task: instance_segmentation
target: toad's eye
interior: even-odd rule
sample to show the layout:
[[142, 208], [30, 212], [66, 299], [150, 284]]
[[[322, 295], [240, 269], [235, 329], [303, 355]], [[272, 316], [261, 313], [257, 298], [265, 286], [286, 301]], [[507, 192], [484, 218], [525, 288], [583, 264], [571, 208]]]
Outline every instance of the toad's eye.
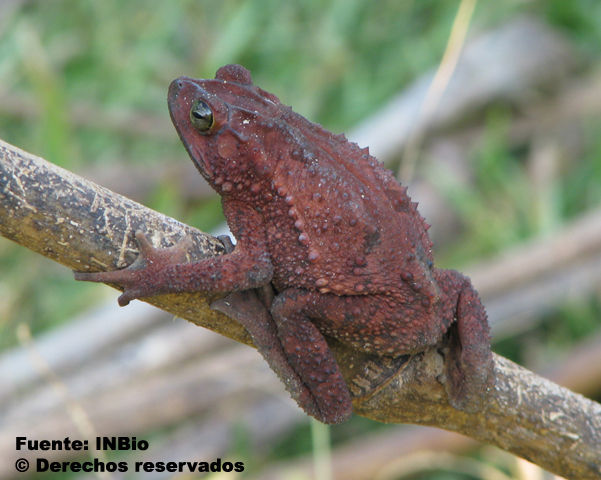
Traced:
[[211, 108], [205, 102], [201, 100], [197, 100], [193, 105], [190, 111], [190, 119], [192, 124], [199, 132], [204, 133], [208, 132], [213, 125], [214, 121], [213, 114]]

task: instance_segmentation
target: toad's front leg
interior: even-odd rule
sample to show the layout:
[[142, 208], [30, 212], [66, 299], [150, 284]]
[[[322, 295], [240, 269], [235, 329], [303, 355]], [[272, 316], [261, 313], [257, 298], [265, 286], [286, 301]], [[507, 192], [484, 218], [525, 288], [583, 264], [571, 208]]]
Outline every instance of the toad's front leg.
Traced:
[[237, 291], [260, 287], [270, 282], [273, 274], [273, 267], [268, 253], [266, 249], [262, 225], [256, 213], [245, 208], [235, 210], [236, 231], [245, 233], [239, 240], [233, 251], [225, 255], [201, 260], [189, 263], [185, 262], [187, 244], [185, 240], [174, 247], [166, 248], [154, 248], [140, 231], [135, 234], [141, 252], [135, 262], [125, 269], [107, 272], [75, 272], [75, 279], [80, 280], [118, 284], [125, 290], [119, 298], [119, 305], [124, 306], [134, 299], [168, 293], [193, 292], [208, 292], [213, 293]]

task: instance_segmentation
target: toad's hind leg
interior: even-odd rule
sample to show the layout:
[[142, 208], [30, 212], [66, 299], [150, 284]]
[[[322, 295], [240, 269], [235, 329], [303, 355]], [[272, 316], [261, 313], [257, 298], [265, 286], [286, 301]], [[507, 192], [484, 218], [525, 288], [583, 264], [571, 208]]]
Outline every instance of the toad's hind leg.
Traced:
[[271, 285], [259, 289], [247, 290], [240, 292], [233, 292], [227, 296], [212, 303], [211, 308], [222, 312], [241, 323], [250, 335], [255, 346], [267, 362], [273, 371], [277, 374], [292, 397], [307, 414], [324, 421], [321, 417], [320, 412], [312, 393], [289, 363], [278, 336], [276, 327], [269, 310], [273, 297], [273, 291]]
[[470, 412], [479, 410], [482, 406], [487, 389], [491, 384], [493, 376], [493, 365], [489, 339], [489, 329], [485, 310], [469, 280], [457, 272], [449, 270], [435, 270], [435, 277], [439, 295], [434, 309], [430, 309], [425, 302], [402, 303], [397, 297], [389, 295], [337, 296], [329, 294], [305, 293], [300, 306], [319, 331], [359, 350], [381, 356], [396, 356], [421, 352], [429, 347], [445, 345], [445, 335], [450, 328], [448, 337], [449, 353], [445, 361], [446, 379], [445, 385], [450, 404], [458, 409]]
[[486, 312], [475, 289], [468, 278], [453, 270], [437, 270], [436, 275], [437, 283], [444, 293], [449, 304], [449, 310], [455, 309], [456, 322], [451, 326], [449, 340], [450, 344], [449, 357], [446, 362], [447, 376], [447, 387], [450, 403], [456, 408], [469, 412], [476, 411], [481, 408], [487, 389], [494, 383], [494, 370], [492, 353], [490, 347], [489, 328]]
[[352, 411], [351, 396], [334, 357], [324, 337], [310, 319], [320, 313], [315, 310], [320, 296], [317, 292], [312, 292], [294, 289], [289, 289], [279, 294], [272, 303], [271, 312], [284, 352], [290, 364], [310, 392], [319, 412], [315, 417], [326, 423], [339, 423], [349, 418]]

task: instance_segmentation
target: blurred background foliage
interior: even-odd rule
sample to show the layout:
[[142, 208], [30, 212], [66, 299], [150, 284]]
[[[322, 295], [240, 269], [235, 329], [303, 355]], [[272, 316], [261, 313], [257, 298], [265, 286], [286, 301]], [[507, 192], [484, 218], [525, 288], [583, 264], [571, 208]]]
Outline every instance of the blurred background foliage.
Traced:
[[[459, 2], [424, 0], [312, 0], [289, 2], [274, 0], [177, 1], [139, 0], [78, 0], [14, 1], [0, 3], [0, 138], [82, 175], [134, 167], [165, 172], [163, 179], [135, 199], [208, 231], [222, 221], [219, 201], [213, 197], [182, 195], [179, 183], [169, 176], [169, 169], [189, 160], [168, 120], [166, 93], [169, 82], [176, 76], [213, 77], [216, 69], [226, 63], [240, 63], [251, 69], [255, 83], [272, 92], [298, 112], [336, 132], [347, 131], [386, 104], [390, 98], [440, 61]], [[467, 189], [443, 184], [441, 190], [461, 222], [459, 232], [435, 246], [442, 263], [457, 268], [537, 235], [552, 235], [564, 222], [601, 204], [601, 120], [595, 117], [580, 132], [578, 156], [563, 163], [561, 174], [545, 194], [542, 210], [533, 200], [525, 148], [517, 148], [506, 141], [513, 112], [519, 105], [492, 105], [479, 120], [487, 132], [470, 155], [471, 183]], [[0, 349], [16, 344], [15, 327], [24, 321], [37, 333], [53, 328], [106, 297], [105, 289], [74, 282], [70, 271], [0, 238]], [[525, 13], [538, 18], [563, 34], [579, 57], [581, 73], [599, 65], [601, 37], [601, 3], [594, 0], [510, 0], [478, 3], [469, 34], [490, 29]], [[599, 328], [599, 301], [598, 296], [547, 314], [537, 329], [524, 336], [504, 341], [497, 347], [519, 361], [535, 342], [542, 359], [548, 358]], [[307, 441], [294, 434], [276, 450], [290, 452]], [[444, 474], [411, 478], [472, 478]], [[363, 431], [362, 419], [344, 432]], [[124, 181], [133, 185], [140, 181], [134, 174]]]

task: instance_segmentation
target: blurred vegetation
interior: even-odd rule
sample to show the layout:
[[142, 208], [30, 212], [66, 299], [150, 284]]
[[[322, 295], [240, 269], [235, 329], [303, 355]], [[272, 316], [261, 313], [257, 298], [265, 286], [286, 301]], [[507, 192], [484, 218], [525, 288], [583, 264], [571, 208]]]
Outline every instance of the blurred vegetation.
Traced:
[[[88, 116], [102, 118], [105, 111], [134, 112], [142, 116], [167, 118], [166, 92], [169, 81], [178, 76], [210, 77], [224, 63], [242, 63], [252, 71], [255, 82], [307, 117], [335, 131], [344, 131], [355, 125], [440, 61], [459, 2], [383, 0], [377, 3], [367, 0], [309, 0], [301, 2], [227, 0], [222, 2], [190, 0], [167, 2], [155, 0], [55, 0], [51, 1], [18, 1], [0, 11], [0, 94], [26, 99], [36, 106], [32, 114], [0, 113], [0, 138], [78, 173], [89, 168], [141, 163], [151, 168], [170, 162], [189, 161], [173, 130], [171, 136], [138, 135], [89, 122], [74, 123], [68, 112], [79, 104], [89, 107]], [[501, 107], [488, 113], [485, 139], [470, 160], [475, 173], [471, 189], [445, 191], [462, 220], [463, 235], [444, 247], [441, 258], [459, 268], [461, 263], [498, 252], [512, 244], [542, 233], [552, 233], [563, 221], [601, 204], [601, 122], [589, 125], [584, 133], [582, 154], [561, 176], [551, 195], [543, 221], [530, 200], [529, 179], [524, 160], [526, 152], [514, 151], [505, 142], [510, 113]], [[70, 271], [0, 238], [0, 349], [14, 344], [16, 324], [24, 321], [37, 333], [61, 323], [100, 299], [98, 287], [74, 282]], [[504, 2], [479, 2], [470, 31], [486, 30], [524, 12], [535, 15], [561, 30], [589, 65], [598, 64], [601, 53], [601, 3], [594, 0], [508, 0]], [[550, 342], [554, 351], [598, 328], [600, 308], [597, 299], [586, 304], [567, 307], [545, 319], [555, 334], [528, 336], [529, 342], [503, 342], [503, 350], [518, 359], [523, 347]], [[178, 198], [178, 188], [167, 181], [144, 202], [207, 230], [222, 219], [218, 200], [191, 205]], [[427, 478], [461, 478], [448, 476]]]

